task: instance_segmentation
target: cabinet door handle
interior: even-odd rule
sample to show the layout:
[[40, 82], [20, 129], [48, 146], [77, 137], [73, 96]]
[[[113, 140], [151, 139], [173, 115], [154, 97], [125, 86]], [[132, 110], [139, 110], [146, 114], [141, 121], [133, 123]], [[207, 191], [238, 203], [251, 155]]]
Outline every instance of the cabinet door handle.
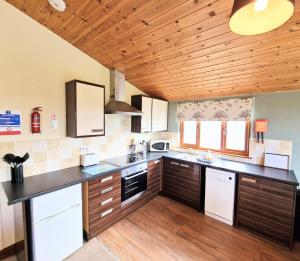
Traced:
[[91, 132], [96, 132], [94, 133], [99, 132], [103, 132], [103, 129], [91, 129]]
[[101, 179], [101, 183], [103, 183], [113, 179], [113, 176], [111, 176]]
[[186, 164], [180, 164], [181, 167], [189, 168], [190, 166]]
[[113, 190], [113, 186], [109, 187], [105, 189], [102, 189], [101, 192], [101, 194], [104, 194], [109, 192]]
[[113, 208], [110, 209], [102, 213], [101, 212], [101, 216], [100, 214], [101, 218], [106, 216], [113, 212]]
[[177, 165], [175, 166], [181, 165], [177, 162], [171, 162], [171, 165]]
[[156, 164], [160, 163], [160, 160], [156, 160], [155, 162], [154, 160], [154, 164]]
[[256, 183], [256, 180], [255, 179], [245, 178], [243, 178], [245, 177], [241, 178], [241, 180], [247, 182], [252, 183]]
[[113, 201], [113, 197], [112, 197], [110, 198], [109, 198], [101, 202], [101, 206], [103, 206]]

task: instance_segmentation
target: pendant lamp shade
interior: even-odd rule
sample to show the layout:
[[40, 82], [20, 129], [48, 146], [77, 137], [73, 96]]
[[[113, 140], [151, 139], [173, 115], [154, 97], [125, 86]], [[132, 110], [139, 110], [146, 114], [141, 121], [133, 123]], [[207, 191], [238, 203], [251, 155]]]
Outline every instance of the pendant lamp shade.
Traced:
[[264, 33], [272, 30], [280, 26], [290, 19], [294, 12], [295, 6], [295, 0], [234, 0], [233, 7], [229, 24], [231, 31], [237, 34], [242, 35], [255, 35]]

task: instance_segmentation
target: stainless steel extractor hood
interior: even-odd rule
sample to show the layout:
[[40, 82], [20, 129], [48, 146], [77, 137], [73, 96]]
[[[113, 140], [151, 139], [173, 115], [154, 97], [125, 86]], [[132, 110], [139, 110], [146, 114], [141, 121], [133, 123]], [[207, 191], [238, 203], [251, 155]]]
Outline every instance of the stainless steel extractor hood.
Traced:
[[133, 115], [142, 115], [142, 112], [125, 102], [125, 75], [119, 71], [115, 69], [114, 69], [110, 71], [110, 100], [108, 103], [105, 107], [105, 113], [108, 114], [114, 114]]

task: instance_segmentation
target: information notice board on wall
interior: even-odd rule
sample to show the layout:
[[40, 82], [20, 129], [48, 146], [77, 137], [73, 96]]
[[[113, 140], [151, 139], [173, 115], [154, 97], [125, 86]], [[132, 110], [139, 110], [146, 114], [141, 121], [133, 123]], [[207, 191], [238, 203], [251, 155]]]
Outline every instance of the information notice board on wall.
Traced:
[[21, 135], [21, 113], [17, 111], [13, 111], [8, 110], [4, 111], [0, 111], [0, 136], [3, 135]]

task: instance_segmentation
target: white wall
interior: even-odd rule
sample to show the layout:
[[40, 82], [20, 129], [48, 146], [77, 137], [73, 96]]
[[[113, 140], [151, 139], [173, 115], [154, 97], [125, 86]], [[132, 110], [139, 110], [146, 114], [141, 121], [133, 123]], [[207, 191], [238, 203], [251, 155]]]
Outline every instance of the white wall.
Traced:
[[[77, 79], [105, 85], [106, 103], [109, 99], [109, 70], [47, 29], [4, 1], [0, 1], [0, 29], [1, 33], [0, 48], [0, 111], [8, 109], [22, 111], [22, 136], [0, 136], [0, 157], [9, 152], [19, 154], [29, 151], [31, 157], [24, 167], [25, 176], [34, 175], [62, 168], [79, 165], [79, 146], [83, 145], [91, 147], [99, 152], [99, 158], [102, 159], [126, 152], [131, 138], [130, 127], [130, 118], [126, 118], [115, 115], [106, 115], [106, 137], [90, 139], [81, 139], [77, 140], [66, 138], [65, 129], [65, 82], [70, 80]], [[16, 241], [14, 233], [14, 214], [13, 207], [8, 207], [6, 197], [1, 185], [0, 190], [0, 250], [12, 244]], [[32, 108], [42, 106], [43, 111], [41, 117], [42, 133], [34, 135], [30, 133], [30, 115]], [[0, 183], [10, 179], [9, 167], [0, 160]], [[126, 81], [126, 99], [129, 103], [131, 95], [142, 93]], [[58, 114], [58, 128], [54, 130], [50, 128], [50, 113]], [[134, 138], [141, 138], [135, 134]]]

